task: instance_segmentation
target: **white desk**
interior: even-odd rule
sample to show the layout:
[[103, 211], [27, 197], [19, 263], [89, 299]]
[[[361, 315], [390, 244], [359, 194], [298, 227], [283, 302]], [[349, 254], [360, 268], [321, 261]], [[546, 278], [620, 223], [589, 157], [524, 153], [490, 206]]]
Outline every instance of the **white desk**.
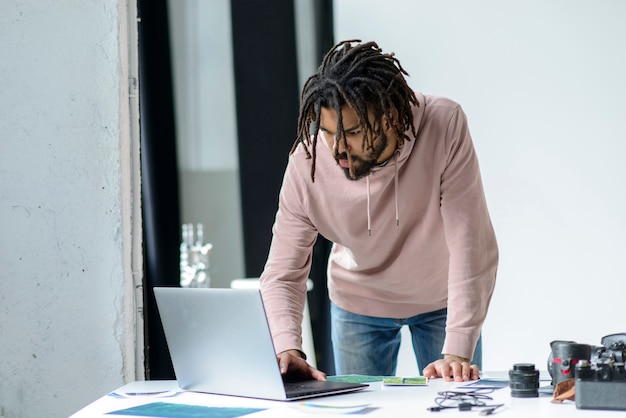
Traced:
[[[327, 416], [360, 416], [364, 418], [389, 417], [431, 417], [462, 416], [466, 418], [477, 417], [481, 408], [475, 408], [470, 411], [460, 411], [456, 409], [448, 409], [437, 412], [428, 411], [427, 408], [435, 405], [434, 401], [438, 391], [455, 389], [463, 385], [458, 383], [446, 383], [440, 379], [430, 380], [428, 387], [398, 387], [384, 386], [380, 383], [371, 383], [370, 387], [361, 392], [317, 398], [307, 401], [313, 404], [343, 406], [369, 404], [363, 411], [348, 415], [335, 413], [323, 414]], [[72, 418], [114, 417], [119, 415], [105, 415], [105, 413], [156, 402], [161, 402], [218, 407], [264, 408], [263, 410], [245, 416], [246, 418], [281, 417], [289, 418], [310, 417], [313, 410], [302, 407], [300, 401], [286, 402], [261, 400], [187, 392], [181, 392], [172, 396], [164, 397], [142, 396], [126, 397], [104, 396], [74, 414]], [[509, 387], [495, 390], [492, 394], [494, 404], [501, 403], [506, 404], [494, 412], [493, 417], [517, 417], [522, 418], [535, 417], [611, 417], [624, 416], [624, 411], [578, 410], [573, 402], [558, 404], [552, 403], [550, 395], [541, 395], [537, 398], [511, 398]], [[177, 390], [176, 381], [149, 381], [132, 383], [114, 391], [119, 393], [164, 390]]]

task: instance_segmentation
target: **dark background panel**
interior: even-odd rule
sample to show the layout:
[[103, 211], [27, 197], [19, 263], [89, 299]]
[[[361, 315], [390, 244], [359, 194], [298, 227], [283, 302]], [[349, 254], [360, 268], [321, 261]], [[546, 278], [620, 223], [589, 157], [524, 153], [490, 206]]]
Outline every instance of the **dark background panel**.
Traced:
[[179, 230], [180, 220], [175, 128], [167, 6], [167, 0], [138, 0], [138, 16], [140, 97], [142, 196], [144, 243], [144, 335], [145, 374], [147, 379], [174, 379], [174, 373], [157, 310], [153, 290], [154, 286], [177, 286], [179, 282]]
[[290, 148], [294, 141], [298, 114], [299, 90], [295, 35], [294, 9], [293, 0], [231, 0], [231, 7], [239, 160], [241, 198], [243, 219], [245, 269], [247, 277], [256, 277], [260, 275], [264, 267], [271, 239], [271, 229], [275, 216], [279, 191]]

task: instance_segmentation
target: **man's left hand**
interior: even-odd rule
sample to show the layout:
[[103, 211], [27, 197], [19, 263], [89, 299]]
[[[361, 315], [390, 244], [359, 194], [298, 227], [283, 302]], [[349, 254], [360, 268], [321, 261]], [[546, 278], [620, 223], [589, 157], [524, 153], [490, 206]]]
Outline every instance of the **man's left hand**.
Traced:
[[451, 381], [453, 380], [459, 382], [479, 379], [479, 369], [477, 365], [470, 365], [469, 359], [458, 356], [445, 354], [443, 359], [438, 360], [426, 366], [423, 371], [423, 376], [427, 378], [442, 378], [446, 381]]

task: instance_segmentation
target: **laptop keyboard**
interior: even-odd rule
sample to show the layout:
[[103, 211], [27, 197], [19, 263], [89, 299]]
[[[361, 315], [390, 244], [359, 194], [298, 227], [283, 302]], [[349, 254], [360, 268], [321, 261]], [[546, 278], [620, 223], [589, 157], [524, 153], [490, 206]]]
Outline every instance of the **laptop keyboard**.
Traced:
[[365, 385], [353, 385], [337, 382], [320, 381], [310, 380], [312, 381], [292, 382], [285, 382], [284, 385], [287, 398], [300, 397], [305, 397], [311, 395], [338, 393], [355, 390], [368, 386]]
[[288, 392], [298, 391], [298, 392], [307, 390], [315, 392], [321, 389], [315, 385], [308, 382], [301, 382], [299, 383], [284, 383], [285, 390]]

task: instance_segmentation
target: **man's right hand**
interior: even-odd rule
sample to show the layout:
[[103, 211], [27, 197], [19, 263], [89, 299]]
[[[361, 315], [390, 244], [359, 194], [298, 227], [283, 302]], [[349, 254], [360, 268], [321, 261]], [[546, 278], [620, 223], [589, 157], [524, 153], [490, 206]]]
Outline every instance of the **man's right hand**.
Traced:
[[278, 354], [277, 358], [282, 376], [292, 379], [305, 380], [319, 380], [323, 381], [326, 380], [326, 374], [308, 364], [301, 356], [299, 350], [288, 350]]
[[437, 360], [425, 367], [423, 371], [423, 376], [427, 378], [442, 378], [446, 381], [454, 381], [458, 382], [472, 380], [478, 380], [480, 377], [478, 365], [470, 365], [469, 359], [453, 355], [445, 354], [443, 359]]

